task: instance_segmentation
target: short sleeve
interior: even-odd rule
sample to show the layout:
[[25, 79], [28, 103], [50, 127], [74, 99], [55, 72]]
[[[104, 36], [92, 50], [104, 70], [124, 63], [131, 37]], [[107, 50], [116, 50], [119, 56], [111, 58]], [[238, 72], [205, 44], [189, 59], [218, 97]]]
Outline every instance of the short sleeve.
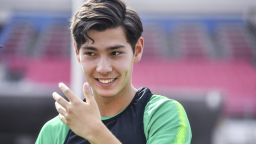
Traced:
[[147, 104], [145, 108], [144, 115], [144, 130], [147, 141], [147, 144], [191, 144], [192, 134], [188, 118], [187, 117], [186, 113], [183, 107], [180, 103], [175, 100], [169, 99], [166, 97], [158, 95], [153, 95], [150, 100]]
[[69, 130], [68, 126], [63, 123], [59, 118], [60, 117], [56, 117], [52, 119], [45, 123], [40, 132], [35, 143], [36, 144], [63, 144], [67, 135], [67, 134]]

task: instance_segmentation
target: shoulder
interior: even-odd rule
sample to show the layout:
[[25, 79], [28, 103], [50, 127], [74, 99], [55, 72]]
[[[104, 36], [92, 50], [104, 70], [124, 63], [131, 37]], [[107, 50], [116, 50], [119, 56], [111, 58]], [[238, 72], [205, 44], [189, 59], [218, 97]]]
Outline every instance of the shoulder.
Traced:
[[36, 141], [36, 144], [56, 143], [63, 143], [67, 134], [69, 130], [68, 126], [61, 121], [58, 116], [57, 116], [52, 119], [46, 122], [41, 129]]
[[184, 119], [184, 116], [186, 119], [186, 113], [182, 105], [177, 101], [173, 99], [170, 99], [164, 96], [158, 95], [152, 95], [152, 96], [147, 104], [145, 108], [144, 115], [144, 117], [157, 117], [157, 116], [162, 114], [165, 113], [168, 117], [172, 117], [173, 119], [171, 120], [175, 120], [175, 121]]
[[167, 98], [167, 97], [159, 95], [152, 95], [152, 96], [147, 104], [145, 108], [144, 115], [144, 130], [148, 143], [161, 143], [165, 144], [165, 142], [170, 141], [174, 143], [180, 143], [177, 141], [186, 141], [182, 143], [190, 143], [191, 137], [192, 136], [189, 122], [185, 110], [182, 105], [182, 104], [175, 100]]
[[61, 131], [67, 129], [67, 128], [66, 124], [63, 123], [57, 115], [56, 117], [55, 117], [47, 122], [46, 122], [42, 128], [43, 131], [45, 131], [49, 132], [54, 131], [54, 133], [57, 131]]
[[60, 120], [61, 119], [57, 116], [53, 118], [48, 121], [44, 124], [44, 127], [52, 127], [56, 128], [57, 126], [57, 128], [63, 126], [61, 125], [66, 125]]

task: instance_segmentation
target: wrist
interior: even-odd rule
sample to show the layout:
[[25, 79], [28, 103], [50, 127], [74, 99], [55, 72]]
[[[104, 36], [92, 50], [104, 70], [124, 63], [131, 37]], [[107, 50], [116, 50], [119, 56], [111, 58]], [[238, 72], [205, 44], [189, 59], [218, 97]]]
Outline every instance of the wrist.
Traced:
[[[100, 122], [96, 122], [92, 125], [91, 125], [90, 129], [90, 133], [86, 133], [82, 136], [92, 143], [93, 142], [97, 139], [98, 136], [101, 132], [103, 130], [106, 128], [104, 124], [103, 125], [102, 121], [98, 121]], [[88, 127], [87, 128], [88, 130]]]
[[96, 123], [94, 129], [92, 130], [90, 135], [88, 135], [87, 139], [90, 143], [97, 144], [107, 143], [116, 144], [121, 144], [121, 143], [103, 123], [101, 121], [98, 123]]

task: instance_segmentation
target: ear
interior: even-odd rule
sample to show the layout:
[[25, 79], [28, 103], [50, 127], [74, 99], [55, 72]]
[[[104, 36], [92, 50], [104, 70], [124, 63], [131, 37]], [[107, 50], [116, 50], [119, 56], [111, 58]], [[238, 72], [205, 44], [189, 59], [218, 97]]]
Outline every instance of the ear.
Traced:
[[142, 37], [140, 37], [137, 42], [135, 46], [134, 53], [134, 62], [136, 63], [140, 61], [142, 57], [144, 45], [144, 38]]
[[81, 59], [80, 61], [79, 51], [77, 45], [75, 41], [73, 41], [73, 45], [76, 56], [77, 59], [80, 64]]

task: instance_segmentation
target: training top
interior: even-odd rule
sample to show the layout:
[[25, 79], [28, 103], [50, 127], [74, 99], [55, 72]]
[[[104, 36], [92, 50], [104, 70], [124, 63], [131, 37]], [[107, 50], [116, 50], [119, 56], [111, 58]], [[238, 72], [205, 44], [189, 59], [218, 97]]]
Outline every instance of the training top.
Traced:
[[[185, 111], [182, 105], [178, 102], [176, 100], [170, 99], [164, 96], [152, 94], [148, 88], [140, 88], [136, 93], [133, 99], [126, 109], [120, 113], [115, 116], [111, 117], [102, 117], [102, 121], [109, 130], [119, 139], [122, 144], [190, 144], [192, 136], [190, 125]], [[89, 144], [88, 141], [78, 136], [65, 124], [57, 116], [45, 123], [40, 132], [36, 140], [36, 144]]]

